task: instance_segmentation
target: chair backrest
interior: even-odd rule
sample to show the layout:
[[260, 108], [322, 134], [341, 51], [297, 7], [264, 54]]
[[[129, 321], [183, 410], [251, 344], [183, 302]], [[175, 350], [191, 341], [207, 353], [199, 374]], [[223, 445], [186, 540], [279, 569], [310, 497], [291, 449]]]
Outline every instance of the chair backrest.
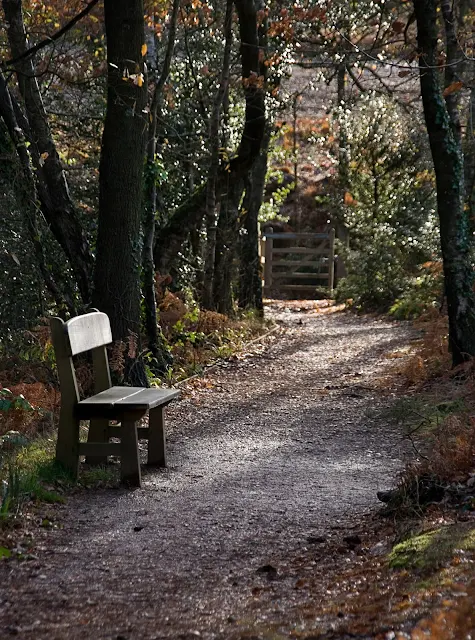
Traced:
[[66, 398], [68, 403], [73, 403], [79, 401], [79, 396], [72, 357], [86, 351], [92, 350], [95, 388], [96, 393], [105, 390], [111, 386], [110, 374], [105, 346], [112, 342], [112, 337], [109, 318], [105, 313], [95, 311], [71, 319], [65, 323], [61, 318], [54, 317], [50, 319], [52, 341], [55, 353], [62, 395], [62, 403]]
[[62, 347], [68, 355], [73, 356], [86, 351], [112, 343], [112, 337], [109, 318], [105, 313], [95, 311], [79, 316], [75, 317], [63, 324], [63, 331], [64, 339]]

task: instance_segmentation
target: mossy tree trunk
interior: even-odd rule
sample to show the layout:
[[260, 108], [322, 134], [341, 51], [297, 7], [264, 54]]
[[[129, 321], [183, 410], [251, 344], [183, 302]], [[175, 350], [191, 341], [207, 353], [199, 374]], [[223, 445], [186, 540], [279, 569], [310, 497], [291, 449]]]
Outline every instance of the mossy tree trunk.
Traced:
[[[471, 243], [470, 226], [467, 212], [464, 207], [464, 165], [458, 126], [451, 116], [453, 109], [452, 100], [444, 100], [438, 63], [438, 26], [437, 22], [439, 3], [435, 0], [413, 0], [417, 24], [421, 91], [425, 118], [436, 177], [438, 215], [440, 223], [440, 234], [449, 322], [449, 341], [454, 367], [475, 355], [475, 298], [473, 290], [474, 275], [470, 258]], [[447, 39], [446, 53], [450, 54], [451, 34], [446, 29]]]

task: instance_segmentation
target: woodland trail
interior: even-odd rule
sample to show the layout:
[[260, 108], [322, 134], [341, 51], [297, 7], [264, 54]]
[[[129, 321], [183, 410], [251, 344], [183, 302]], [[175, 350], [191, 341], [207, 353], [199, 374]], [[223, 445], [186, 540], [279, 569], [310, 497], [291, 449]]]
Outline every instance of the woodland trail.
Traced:
[[376, 491], [392, 486], [405, 454], [400, 431], [382, 418], [380, 410], [396, 398], [383, 382], [394, 361], [384, 356], [407, 345], [415, 333], [407, 325], [346, 314], [292, 313], [280, 310], [273, 313], [288, 329], [262, 352], [215, 369], [203, 380], [190, 384], [183, 400], [168, 407], [169, 470], [146, 473], [143, 489], [133, 491], [115, 490], [81, 492], [68, 499], [68, 504], [60, 509], [61, 528], [48, 532], [35, 552], [37, 558], [24, 563], [0, 562], [0, 638], [124, 640], [207, 639], [316, 638], [334, 628], [331, 619], [300, 616], [302, 606], [326, 596], [295, 586], [303, 574], [324, 575], [332, 559], [325, 557], [323, 541], [346, 536], [366, 512], [377, 509]]

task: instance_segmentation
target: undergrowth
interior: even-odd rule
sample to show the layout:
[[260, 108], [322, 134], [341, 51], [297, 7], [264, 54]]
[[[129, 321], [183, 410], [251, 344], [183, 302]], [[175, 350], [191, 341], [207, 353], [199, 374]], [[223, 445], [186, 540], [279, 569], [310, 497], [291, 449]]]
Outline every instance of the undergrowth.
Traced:
[[169, 366], [164, 381], [172, 384], [203, 371], [204, 367], [215, 360], [228, 358], [243, 349], [246, 343], [264, 333], [271, 325], [256, 311], [242, 311], [233, 318], [213, 311], [199, 309], [195, 302], [167, 291], [162, 295], [159, 305], [160, 324], [166, 345], [173, 358], [173, 364]]
[[421, 333], [420, 339], [413, 343], [412, 351], [399, 370], [408, 389], [408, 395], [394, 405], [388, 418], [400, 423], [403, 427], [405, 436], [411, 443], [414, 453], [414, 460], [407, 464], [400, 476], [396, 489], [389, 493], [384, 501], [388, 502], [388, 513], [399, 517], [421, 516], [428, 505], [442, 502], [447, 505], [461, 504], [464, 510], [475, 510], [475, 498], [471, 489], [471, 479], [475, 474], [475, 370], [472, 362], [453, 370], [448, 349], [448, 326], [446, 316], [432, 309], [415, 322], [415, 326]]
[[[0, 525], [8, 524], [21, 514], [27, 504], [33, 502], [62, 503], [65, 494], [77, 485], [54, 461], [57, 419], [60, 405], [60, 395], [56, 372], [54, 353], [49, 336], [49, 328], [45, 321], [34, 330], [19, 334], [0, 345]], [[265, 332], [270, 327], [259, 314], [246, 311], [232, 319], [216, 312], [200, 310], [190, 296], [173, 294], [166, 290], [159, 292], [159, 311], [164, 343], [172, 356], [173, 363], [162, 378], [157, 378], [148, 363], [146, 350], [142, 355], [152, 385], [172, 384], [201, 372], [211, 362], [232, 356], [243, 349], [246, 343]], [[117, 465], [81, 469], [79, 486], [92, 487], [116, 485], [119, 477]], [[80, 393], [87, 393], [92, 390], [93, 382], [90, 363], [85, 359], [76, 362], [76, 374]], [[110, 353], [111, 369], [119, 369], [123, 358], [114, 350]], [[82, 428], [81, 436], [84, 440], [88, 436]]]

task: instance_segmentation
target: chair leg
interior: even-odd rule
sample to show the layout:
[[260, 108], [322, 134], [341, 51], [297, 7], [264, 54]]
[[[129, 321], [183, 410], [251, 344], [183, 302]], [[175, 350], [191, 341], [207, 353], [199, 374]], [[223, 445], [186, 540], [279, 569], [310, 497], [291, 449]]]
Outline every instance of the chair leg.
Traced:
[[157, 407], [149, 411], [148, 456], [147, 464], [151, 466], [165, 467], [167, 466], [166, 455], [166, 440], [164, 420], [164, 407]]
[[[101, 443], [108, 442], [109, 438], [108, 439], [109, 420], [103, 419], [91, 419], [89, 427], [88, 440], [89, 443], [94, 442]], [[105, 465], [107, 462], [107, 456], [86, 456], [86, 463], [90, 465]]]
[[121, 423], [121, 482], [130, 486], [141, 487], [141, 476], [138, 444], [137, 429], [137, 423], [131, 420], [123, 419]]
[[61, 409], [58, 430], [58, 437], [56, 449], [56, 461], [60, 463], [66, 470], [70, 472], [74, 479], [78, 477], [79, 459], [79, 421], [72, 412]]

